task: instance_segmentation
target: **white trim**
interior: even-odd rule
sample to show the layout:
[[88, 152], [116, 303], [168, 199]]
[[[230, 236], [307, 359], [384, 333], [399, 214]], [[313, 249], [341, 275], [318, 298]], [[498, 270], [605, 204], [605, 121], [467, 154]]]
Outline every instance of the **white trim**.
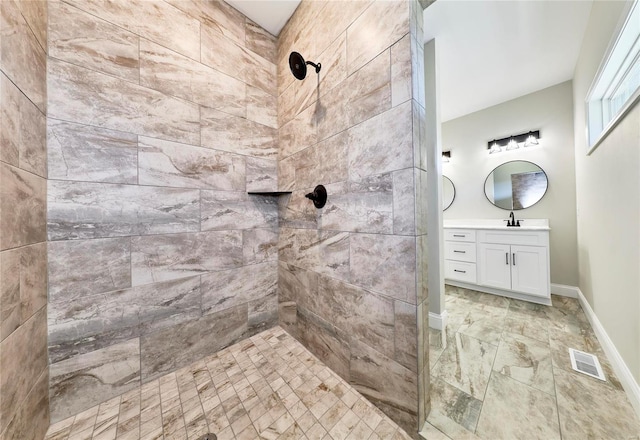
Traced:
[[445, 309], [441, 314], [437, 314], [429, 311], [429, 327], [436, 330], [443, 330], [446, 326], [448, 314]]
[[551, 286], [551, 293], [555, 295], [560, 296], [574, 298], [579, 298], [579, 288], [574, 286], [560, 284], [556, 284], [552, 283]]
[[627, 395], [638, 416], [640, 416], [640, 387], [612, 341], [593, 310], [580, 290], [576, 286], [579, 301], [603, 349]]

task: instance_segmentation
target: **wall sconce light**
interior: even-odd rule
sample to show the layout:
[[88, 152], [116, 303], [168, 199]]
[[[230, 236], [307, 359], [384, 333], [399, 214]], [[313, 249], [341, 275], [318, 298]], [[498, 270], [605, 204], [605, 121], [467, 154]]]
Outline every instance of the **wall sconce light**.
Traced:
[[442, 152], [442, 161], [443, 163], [447, 163], [450, 162], [451, 155], [451, 151], [446, 151]]
[[518, 149], [522, 143], [526, 147], [539, 144], [538, 140], [540, 139], [540, 131], [538, 130], [499, 139], [495, 139], [487, 143], [487, 148], [490, 154], [498, 153], [504, 150], [502, 147], [506, 147], [504, 151], [508, 151]]

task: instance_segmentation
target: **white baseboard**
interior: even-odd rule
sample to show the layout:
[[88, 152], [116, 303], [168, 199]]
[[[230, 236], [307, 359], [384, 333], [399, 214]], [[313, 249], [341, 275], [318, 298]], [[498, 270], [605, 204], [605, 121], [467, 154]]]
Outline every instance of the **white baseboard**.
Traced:
[[579, 287], [560, 284], [556, 284], [552, 283], [550, 286], [551, 293], [555, 295], [573, 298], [579, 298], [579, 291], [580, 293]]
[[429, 327], [433, 329], [439, 330], [443, 330], [446, 326], [447, 317], [448, 315], [446, 310], [441, 314], [437, 314], [429, 311]]
[[590, 322], [599, 341], [628, 397], [637, 415], [640, 417], [640, 387], [629, 369], [593, 310], [582, 293], [579, 288], [570, 286], [561, 286], [569, 288], [575, 292], [584, 312]]

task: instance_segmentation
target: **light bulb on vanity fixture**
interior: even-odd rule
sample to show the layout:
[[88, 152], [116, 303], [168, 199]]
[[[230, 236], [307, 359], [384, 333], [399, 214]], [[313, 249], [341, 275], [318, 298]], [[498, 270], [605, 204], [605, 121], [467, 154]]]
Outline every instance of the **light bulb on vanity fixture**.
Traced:
[[501, 148], [496, 141], [495, 139], [492, 143], [490, 143], [489, 149], [489, 153], [492, 154], [501, 152], [502, 150]]
[[509, 141], [506, 148], [506, 151], [514, 150], [519, 148], [519, 146], [516, 140], [512, 137]]
[[445, 151], [443, 152], [442, 153], [442, 163], [449, 163], [450, 161], [451, 155], [451, 151]]
[[524, 146], [527, 147], [539, 144], [538, 139], [534, 133], [535, 132], [529, 132], [525, 141]]

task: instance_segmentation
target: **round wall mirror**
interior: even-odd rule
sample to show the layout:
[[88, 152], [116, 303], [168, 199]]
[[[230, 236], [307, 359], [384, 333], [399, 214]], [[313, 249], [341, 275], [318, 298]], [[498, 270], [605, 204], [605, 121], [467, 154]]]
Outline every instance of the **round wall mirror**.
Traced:
[[486, 197], [493, 205], [506, 210], [518, 210], [528, 208], [532, 206], [542, 199], [546, 192], [548, 187], [548, 181], [546, 173], [537, 165], [531, 162], [525, 161], [512, 161], [503, 164], [495, 168], [487, 177], [484, 188]]
[[452, 181], [447, 177], [443, 175], [443, 195], [442, 199], [443, 205], [443, 211], [449, 208], [453, 202], [455, 198], [455, 187]]

